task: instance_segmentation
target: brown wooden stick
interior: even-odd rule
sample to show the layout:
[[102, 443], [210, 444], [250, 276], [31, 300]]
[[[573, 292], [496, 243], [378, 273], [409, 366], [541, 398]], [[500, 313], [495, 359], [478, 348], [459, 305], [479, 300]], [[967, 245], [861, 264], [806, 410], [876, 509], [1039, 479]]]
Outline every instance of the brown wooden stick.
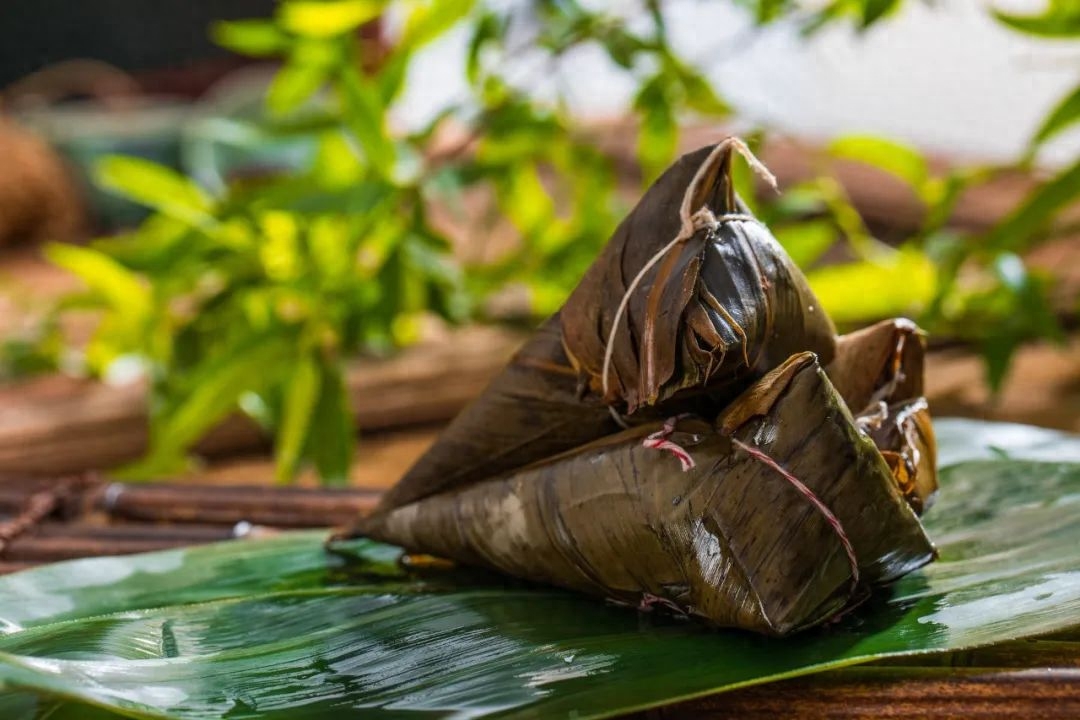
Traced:
[[0, 523], [0, 553], [6, 548], [17, 538], [50, 513], [57, 506], [57, 498], [54, 492], [44, 491], [33, 495], [28, 500], [22, 512], [11, 520]]
[[113, 483], [102, 488], [91, 502], [94, 507], [116, 518], [131, 520], [234, 524], [243, 520], [255, 524], [282, 527], [317, 527], [348, 523], [372, 509], [380, 497], [379, 492], [356, 489], [324, 489], [270, 488], [259, 486], [190, 486], [171, 484], [154, 484], [140, 485]]
[[150, 537], [119, 539], [115, 538], [77, 537], [42, 537], [30, 535], [24, 535], [12, 541], [8, 546], [5, 553], [5, 561], [23, 563], [43, 563], [85, 557], [132, 554], [181, 547], [193, 544], [190, 540], [165, 537]]
[[[16, 571], [35, 564], [89, 556], [130, 554], [277, 532], [279, 528], [322, 527], [347, 524], [376, 505], [380, 492], [361, 489], [317, 489], [252, 486], [132, 485], [120, 483], [96, 483], [84, 478], [50, 479], [44, 478], [34, 481], [23, 479], [12, 482], [11, 500], [21, 499], [24, 512], [0, 526], [0, 573]], [[70, 505], [71, 522], [41, 522], [52, 512]]]
[[28, 532], [59, 508], [68, 495], [80, 485], [86, 484], [82, 479], [63, 478], [37, 489], [28, 495], [15, 516], [0, 523], [0, 554], [4, 553], [14, 541]]
[[235, 524], [205, 524], [125, 523], [105, 525], [79, 521], [71, 523], [52, 522], [44, 523], [35, 528], [34, 538], [68, 539], [74, 541], [82, 539], [107, 541], [172, 540], [192, 543], [217, 541], [231, 539], [237, 535]]

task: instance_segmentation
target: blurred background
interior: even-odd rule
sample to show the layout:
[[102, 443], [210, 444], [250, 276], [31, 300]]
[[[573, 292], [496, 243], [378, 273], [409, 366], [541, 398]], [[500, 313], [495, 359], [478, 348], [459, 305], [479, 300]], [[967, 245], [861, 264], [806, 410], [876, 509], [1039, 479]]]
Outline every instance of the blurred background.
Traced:
[[164, 0], [151, 4], [134, 0], [15, 0], [0, 7], [0, 282], [0, 472], [68, 473], [101, 468], [131, 478], [185, 477], [207, 481], [391, 484], [457, 410], [481, 389], [529, 329], [559, 306], [637, 196], [679, 153], [738, 132], [780, 178], [780, 195], [740, 175], [741, 193], [805, 271], [821, 300], [843, 331], [896, 315], [911, 316], [931, 333], [930, 396], [934, 413], [1002, 418], [1080, 431], [1080, 346], [1075, 337], [1080, 296], [1080, 7], [1072, 0], [643, 0], [603, 3], [574, 0]]

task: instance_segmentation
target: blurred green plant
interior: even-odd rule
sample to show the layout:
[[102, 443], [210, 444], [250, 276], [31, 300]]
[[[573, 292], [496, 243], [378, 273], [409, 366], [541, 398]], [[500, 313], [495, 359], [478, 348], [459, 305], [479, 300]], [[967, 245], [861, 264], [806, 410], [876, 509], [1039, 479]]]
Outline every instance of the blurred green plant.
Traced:
[[[569, 1], [539, 1], [496, 12], [468, 0], [436, 0], [396, 3], [374, 0], [288, 0], [268, 19], [220, 22], [211, 30], [218, 43], [243, 55], [285, 59], [265, 95], [268, 116], [257, 128], [265, 136], [306, 138], [317, 148], [303, 171], [231, 183], [216, 195], [168, 168], [125, 156], [107, 158], [97, 169], [98, 184], [155, 210], [136, 231], [83, 248], [57, 244], [48, 249], [49, 260], [82, 278], [87, 289], [56, 307], [57, 315], [74, 307], [100, 310], [100, 323], [84, 351], [87, 370], [100, 376], [141, 369], [153, 382], [150, 453], [126, 474], [137, 477], [175, 473], [200, 436], [238, 408], [274, 434], [279, 481], [287, 481], [309, 462], [326, 482], [345, 481], [356, 435], [343, 378], [343, 360], [359, 353], [384, 354], [418, 339], [424, 319], [432, 314], [451, 324], [483, 314], [486, 298], [514, 283], [528, 288], [533, 313], [548, 312], [560, 303], [569, 279], [581, 274], [622, 211], [612, 159], [579, 132], [562, 103], [541, 103], [506, 78], [506, 68], [524, 49], [552, 61], [584, 44], [599, 46], [639, 87], [634, 105], [642, 121], [638, 155], [648, 175], [657, 174], [676, 153], [677, 119], [688, 111], [715, 117], [729, 113], [704, 78], [668, 46], [659, 9], [646, 2], [648, 24], [632, 31], [619, 19]], [[418, 131], [403, 133], [388, 121], [418, 50], [462, 24], [468, 34], [467, 96]], [[486, 193], [517, 233], [517, 243], [498, 254], [460, 264], [453, 257], [451, 239], [431, 217], [433, 207], [459, 209], [470, 188]], [[400, 15], [400, 28], [385, 48], [361, 44], [357, 29], [388, 12]]]
[[[204, 431], [238, 408], [258, 421], [275, 437], [278, 479], [286, 482], [309, 463], [327, 483], [346, 479], [356, 436], [343, 375], [344, 361], [358, 354], [385, 354], [416, 340], [427, 317], [454, 323], [489, 316], [490, 298], [510, 287], [525, 288], [533, 318], [555, 310], [600, 248], [623, 212], [614, 153], [574, 120], [561, 97], [545, 103], [530, 93], [529, 81], [511, 77], [523, 53], [544, 72], [579, 47], [597, 47], [635, 87], [632, 106], [638, 129], [637, 162], [647, 183], [674, 158], [681, 123], [689, 113], [713, 119], [729, 115], [729, 103], [670, 45], [659, 1], [644, 0], [623, 17], [587, 8], [574, 0], [533, 0], [495, 9], [467, 0], [284, 0], [272, 19], [220, 22], [211, 30], [218, 43], [244, 55], [285, 60], [266, 92], [267, 117], [247, 123], [251, 138], [307, 140], [314, 149], [302, 170], [234, 181], [210, 191], [172, 170], [132, 158], [110, 157], [97, 169], [100, 184], [155, 210], [136, 231], [86, 247], [52, 246], [48, 257], [83, 279], [87, 290], [63, 299], [46, 320], [42, 343], [21, 345], [13, 356], [30, 372], [60, 356], [56, 319], [71, 310], [97, 310], [101, 322], [84, 350], [86, 369], [99, 375], [145, 372], [153, 389], [150, 451], [127, 475], [147, 477], [175, 472]], [[1001, 225], [982, 235], [960, 233], [946, 224], [963, 190], [992, 176], [993, 168], [935, 174], [919, 152], [883, 139], [855, 135], [834, 142], [829, 156], [873, 165], [907, 183], [927, 209], [923, 225], [897, 247], [876, 240], [838, 182], [825, 173], [773, 197], [755, 200], [750, 177], [739, 177], [743, 193], [803, 268], [829, 311], [844, 325], [901, 313], [915, 316], [930, 329], [973, 340], [984, 348], [991, 386], [999, 386], [1015, 346], [1033, 337], [1060, 337], [1045, 278], [1025, 267], [1021, 253], [1044, 238], [1056, 212], [1080, 195], [1080, 165], [1039, 186]], [[467, 35], [466, 96], [418, 130], [404, 131], [389, 121], [420, 49], [457, 28]], [[836, 0], [810, 12], [792, 0], [739, 0], [759, 25], [792, 20], [808, 34], [840, 21], [864, 30], [899, 9], [902, 0]], [[476, 198], [490, 200], [487, 215], [510, 222], [517, 238], [508, 247], [461, 253], [438, 217], [448, 211], [461, 217]], [[1051, 9], [1044, 19], [1001, 16], [1003, 22], [1032, 33], [1076, 35], [1069, 10]], [[1035, 148], [1078, 120], [1075, 92], [1046, 121], [1032, 143]], [[388, 13], [401, 22], [386, 45], [359, 42], [357, 29]], [[842, 264], [821, 263], [840, 243]]]
[[[865, 163], [893, 176], [907, 185], [926, 210], [921, 225], [895, 247], [875, 241], [841, 187], [823, 168], [814, 179], [786, 191], [785, 196], [758, 210], [807, 274], [818, 296], [839, 324], [850, 324], [901, 313], [913, 316], [932, 333], [971, 342], [983, 351], [988, 385], [996, 394], [1007, 375], [1014, 352], [1025, 342], [1041, 339], [1063, 343], [1064, 333], [1058, 318], [1063, 307], [1054, 305], [1055, 279], [1050, 273], [1027, 266], [1023, 254], [1040, 244], [1077, 228], [1055, 226], [1059, 213], [1080, 200], [1080, 159], [1039, 182], [1009, 215], [985, 232], [962, 231], [948, 224], [964, 192], [1008, 170], [1034, 171], [1035, 154], [1048, 142], [1080, 123], [1080, 84], [1051, 109], [1032, 138], [1025, 156], [1009, 167], [962, 167], [937, 175], [916, 149], [881, 137], [851, 136], [836, 139], [827, 150], [830, 158]], [[754, 3], [758, 23], [767, 24], [792, 14], [807, 35], [844, 16], [863, 29], [900, 9], [903, 0], [835, 0], [818, 9], [804, 10], [793, 0]], [[1042, 14], [1027, 17], [992, 10], [994, 17], [1006, 27], [1029, 35], [1068, 42], [1080, 42], [1080, 6], [1073, 0], [1050, 0]], [[813, 267], [825, 251], [836, 248], [837, 241], [847, 246], [849, 262]]]
[[[899, 248], [899, 253], [918, 252], [931, 262], [934, 280], [924, 286], [917, 274], [904, 269], [893, 278], [895, 284], [913, 283], [917, 289], [911, 293], [912, 310], [930, 331], [972, 342], [983, 351], [988, 385], [996, 392], [1003, 384], [1015, 351], [1025, 342], [1041, 339], [1062, 343], [1066, 337], [1059, 319], [1062, 299], [1054, 300], [1056, 284], [1052, 273], [1027, 266], [1023, 255], [1040, 244], [1077, 229], [1056, 224], [1060, 212], [1080, 201], [1080, 160], [1060, 168], [1043, 180], [997, 224], [985, 232], [963, 232], [946, 225], [964, 191], [996, 176], [1002, 170], [1019, 168], [1034, 173], [1035, 154], [1047, 143], [1080, 122], [1080, 84], [1050, 111], [1031, 139], [1026, 154], [1014, 168], [963, 168], [936, 177], [915, 151], [870, 138], [845, 139], [833, 144], [834, 155], [875, 165], [907, 183], [927, 209], [923, 226]], [[994, 11], [996, 19], [1009, 28], [1035, 36], [1080, 42], [1080, 6], [1072, 0], [1051, 0], [1040, 16], [1020, 16]], [[848, 269], [852, 278], [860, 272], [853, 266]], [[1076, 297], [1063, 300], [1075, 305]]]

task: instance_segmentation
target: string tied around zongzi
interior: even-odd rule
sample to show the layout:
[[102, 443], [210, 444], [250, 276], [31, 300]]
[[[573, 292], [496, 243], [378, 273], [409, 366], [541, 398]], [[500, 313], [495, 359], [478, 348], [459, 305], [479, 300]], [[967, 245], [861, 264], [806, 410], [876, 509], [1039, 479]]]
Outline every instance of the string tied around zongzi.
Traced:
[[[716, 145], [705, 161], [699, 167], [690, 183], [680, 206], [680, 229], [674, 238], [654, 254], [640, 269], [627, 287], [616, 310], [606, 342], [601, 374], [603, 396], [608, 397], [610, 389], [610, 376], [613, 357], [615, 336], [633, 294], [647, 273], [675, 247], [691, 238], [700, 230], [714, 231], [721, 225], [728, 222], [759, 222], [754, 216], [743, 213], [727, 213], [717, 217], [708, 206], [693, 209], [694, 190], [719, 157], [733, 150], [739, 153], [747, 162], [750, 168], [776, 191], [777, 179], [740, 138], [730, 136]], [[629, 426], [615, 407], [609, 406], [609, 412], [617, 424], [625, 429]], [[744, 355], [746, 338], [743, 333]]]
[[[753, 459], [766, 465], [786, 480], [810, 502], [832, 528], [844, 550], [850, 566], [853, 592], [859, 582], [859, 570], [857, 557], [853, 546], [841, 522], [823, 501], [804, 483], [761, 450], [745, 443], [736, 438], [731, 438], [732, 444]], [[687, 472], [696, 466], [694, 459], [686, 449], [669, 438], [675, 433], [678, 420], [693, 416], [690, 412], [667, 418], [661, 428], [645, 437], [642, 443], [643, 447], [669, 452], [679, 461], [683, 472]]]
[[852, 592], [858, 587], [860, 576], [858, 562], [853, 545], [841, 522], [822, 500], [805, 484], [765, 453], [759, 449], [743, 442], [736, 438], [732, 438], [732, 444], [754, 459], [766, 465], [782, 476], [818, 510], [835, 533], [846, 554], [850, 566]]
[[697, 466], [694, 460], [687, 450], [677, 443], [670, 440], [671, 435], [675, 433], [677, 421], [691, 414], [685, 413], [667, 419], [661, 429], [647, 436], [643, 441], [642, 445], [647, 448], [667, 451], [679, 460], [683, 473]]

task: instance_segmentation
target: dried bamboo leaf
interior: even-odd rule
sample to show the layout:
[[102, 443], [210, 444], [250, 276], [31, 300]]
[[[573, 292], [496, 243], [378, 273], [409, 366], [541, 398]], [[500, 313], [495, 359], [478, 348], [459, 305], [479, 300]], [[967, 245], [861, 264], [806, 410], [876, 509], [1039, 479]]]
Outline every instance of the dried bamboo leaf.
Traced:
[[909, 502], [920, 514], [928, 507], [937, 491], [936, 446], [927, 400], [923, 397], [925, 354], [925, 335], [914, 323], [905, 319], [894, 319], [839, 337], [837, 344], [837, 354], [826, 370], [838, 391], [855, 415], [857, 423], [877, 445]]
[[[833, 358], [835, 330], [801, 274], [766, 227], [749, 216], [732, 191], [730, 175], [736, 144], [722, 143], [684, 156], [660, 178], [620, 227], [562, 308], [563, 334], [569, 358], [585, 376], [593, 393], [604, 393], [604, 356], [611, 342], [612, 362], [605, 401], [632, 413], [640, 407], [656, 405], [687, 391], [698, 393], [706, 386], [718, 403], [729, 401], [749, 384], [799, 351], [814, 351], [825, 364]], [[683, 238], [655, 267], [644, 274], [638, 287], [630, 293], [623, 317], [614, 317], [632, 279], [673, 237]]]
[[[933, 549], [913, 511], [903, 499], [886, 464], [870, 440], [859, 429], [812, 353], [797, 354], [735, 401], [713, 425], [697, 419], [680, 421], [669, 439], [690, 454], [696, 465], [683, 473], [673, 454], [644, 442], [660, 426], [637, 427], [508, 475], [436, 495], [365, 519], [358, 529], [376, 540], [635, 605], [662, 603], [720, 626], [734, 626], [779, 636], [822, 622], [865, 596], [866, 586], [890, 581], [932, 559]], [[777, 470], [798, 477], [838, 520], [840, 531]], [[840, 538], [846, 538], [858, 561], [855, 572]], [[757, 457], [767, 455], [775, 467]]]
[[883, 401], [889, 404], [903, 400], [920, 397], [924, 394], [925, 334], [910, 320], [899, 318], [884, 321], [837, 338], [835, 358], [825, 367], [837, 390], [853, 414], [859, 415]]
[[562, 346], [559, 315], [555, 315], [539, 328], [477, 399], [462, 411], [440, 435], [436, 442], [383, 498], [379, 507], [392, 508], [438, 492], [472, 483], [584, 444], [619, 429], [605, 406], [597, 398], [581, 397], [577, 375], [567, 359]]
[[923, 397], [888, 406], [885, 421], [870, 429], [869, 436], [878, 448], [891, 470], [901, 491], [917, 513], [922, 514], [933, 502], [938, 491], [936, 441], [927, 402]]

